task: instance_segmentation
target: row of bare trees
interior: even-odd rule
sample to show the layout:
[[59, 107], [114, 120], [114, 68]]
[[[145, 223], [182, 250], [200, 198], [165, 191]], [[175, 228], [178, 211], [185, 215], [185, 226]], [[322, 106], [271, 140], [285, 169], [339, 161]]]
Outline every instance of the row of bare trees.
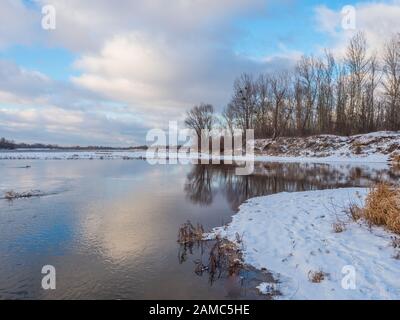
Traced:
[[[379, 59], [376, 54], [370, 54], [364, 34], [359, 33], [350, 40], [344, 58], [338, 60], [328, 51], [321, 57], [303, 56], [294, 70], [271, 74], [263, 74], [256, 78], [249, 74], [243, 74], [235, 81], [232, 99], [222, 113], [223, 125], [229, 129], [254, 129], [256, 137], [260, 138], [284, 136], [303, 136], [313, 134], [329, 133], [343, 135], [363, 133], [379, 130], [400, 130], [400, 35], [394, 36], [385, 46]], [[186, 123], [189, 127], [203, 128], [210, 127], [214, 119], [212, 106], [202, 105], [190, 110]]]

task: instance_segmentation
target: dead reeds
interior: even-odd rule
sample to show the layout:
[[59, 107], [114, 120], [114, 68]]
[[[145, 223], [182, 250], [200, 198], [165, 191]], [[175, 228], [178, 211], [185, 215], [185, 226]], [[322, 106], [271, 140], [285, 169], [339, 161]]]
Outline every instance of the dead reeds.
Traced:
[[321, 270], [317, 271], [312, 271], [310, 270], [308, 274], [309, 281], [311, 281], [313, 283], [321, 283], [328, 275]]
[[212, 276], [217, 274], [220, 276], [225, 270], [229, 276], [238, 274], [241, 269], [243, 269], [243, 265], [242, 250], [238, 246], [238, 245], [228, 240], [217, 237], [215, 243], [210, 252], [209, 265], [209, 271]]
[[390, 164], [392, 168], [396, 169], [400, 169], [400, 153], [394, 153], [396, 154], [392, 154], [389, 159]]
[[203, 240], [204, 230], [203, 226], [201, 224], [197, 224], [195, 227], [190, 221], [188, 221], [182, 225], [179, 229], [178, 238], [178, 243], [182, 244], [186, 244], [195, 243]]
[[205, 271], [209, 274], [211, 282], [225, 274], [229, 276], [237, 275], [244, 267], [241, 248], [238, 247], [242, 242], [242, 237], [237, 233], [235, 237], [235, 243], [218, 236], [212, 240], [205, 239], [204, 234], [204, 229], [201, 224], [193, 225], [189, 220], [179, 228], [178, 237], [178, 243], [182, 244], [179, 256], [180, 262], [186, 261], [188, 250], [191, 254], [194, 245], [197, 244], [203, 250], [203, 244], [208, 243], [209, 253], [207, 261], [205, 264], [201, 258], [194, 261], [195, 265], [195, 273], [202, 276]]
[[339, 221], [337, 222], [336, 222], [332, 224], [333, 230], [336, 233], [340, 233], [344, 231], [345, 231], [346, 225], [345, 227], [345, 223]]
[[398, 188], [392, 187], [385, 183], [381, 183], [372, 188], [365, 201], [365, 206], [362, 210], [362, 216], [370, 225], [382, 226], [391, 231], [400, 234], [400, 191]]

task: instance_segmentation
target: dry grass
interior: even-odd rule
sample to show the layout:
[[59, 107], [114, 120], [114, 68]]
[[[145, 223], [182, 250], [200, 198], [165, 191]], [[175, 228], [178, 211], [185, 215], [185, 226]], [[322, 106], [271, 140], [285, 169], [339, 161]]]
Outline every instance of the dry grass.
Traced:
[[395, 253], [392, 257], [392, 258], [396, 260], [400, 260], [400, 252]]
[[312, 271], [310, 270], [308, 274], [309, 280], [313, 283], [321, 283], [328, 275], [321, 270], [317, 271]]
[[211, 274], [215, 274], [218, 272], [220, 273], [225, 270], [228, 272], [229, 276], [236, 274], [243, 268], [243, 262], [242, 255], [241, 251], [236, 244], [225, 239], [217, 238], [215, 244], [210, 252], [209, 265], [209, 269]]
[[178, 238], [178, 242], [181, 244], [191, 244], [202, 241], [203, 239], [204, 229], [202, 225], [198, 223], [195, 227], [190, 221], [187, 221], [186, 223], [182, 225], [179, 229]]
[[395, 249], [400, 248], [400, 238], [396, 237], [391, 237], [392, 241], [392, 245], [394, 249], [395, 247]]
[[345, 223], [341, 222], [335, 222], [334, 224], [333, 222], [332, 228], [333, 226], [333, 231], [336, 233], [340, 233], [344, 231], [345, 231]]
[[383, 183], [380, 183], [371, 190], [366, 199], [365, 206], [362, 210], [362, 217], [371, 225], [382, 226], [395, 233], [400, 234], [400, 190]]
[[205, 264], [199, 259], [195, 261], [195, 273], [198, 275], [202, 275], [205, 271], [209, 274], [211, 283], [212, 282], [223, 274], [227, 274], [230, 276], [238, 274], [244, 267], [241, 250], [238, 245], [242, 243], [242, 239], [240, 235], [236, 233], [236, 243], [227, 240], [219, 237], [211, 241], [204, 239], [204, 229], [202, 225], [198, 224], [195, 226], [189, 221], [188, 221], [179, 228], [178, 241], [181, 245], [182, 249], [179, 255], [180, 262], [186, 261], [187, 251], [191, 253], [192, 247], [196, 244], [202, 247], [203, 243], [212, 243], [208, 259], [208, 263]]
[[354, 204], [351, 204], [347, 210], [347, 211], [351, 217], [353, 221], [357, 222], [357, 221], [363, 217], [363, 209], [361, 208], [357, 205], [353, 203]]
[[359, 155], [362, 153], [363, 149], [362, 150], [362, 145], [357, 143], [356, 142], [353, 146], [353, 150], [354, 154]]
[[400, 154], [398, 153], [391, 155], [389, 162], [390, 160], [390, 165], [395, 169], [400, 169]]

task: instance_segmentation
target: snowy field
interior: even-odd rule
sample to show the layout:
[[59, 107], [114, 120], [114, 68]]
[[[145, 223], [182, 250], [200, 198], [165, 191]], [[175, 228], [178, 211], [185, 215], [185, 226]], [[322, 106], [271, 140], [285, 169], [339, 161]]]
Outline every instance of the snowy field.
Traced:
[[[256, 140], [249, 143], [254, 143], [254, 160], [261, 162], [301, 162], [324, 163], [340, 162], [367, 163], [387, 163], [392, 155], [400, 153], [400, 132], [376, 132], [368, 134], [347, 137], [324, 135], [302, 138], [280, 138], [276, 140], [268, 139]], [[209, 158], [216, 160], [252, 161], [253, 157], [215, 155], [203, 154], [199, 155], [183, 153], [167, 153], [164, 149], [150, 156], [145, 150], [133, 150], [87, 151], [35, 150], [25, 150], [0, 150], [0, 160], [83, 160], [87, 159], [94, 160], [109, 160], [122, 159], [126, 160], [150, 158], [188, 159]]]
[[327, 164], [336, 162], [353, 163], [376, 163], [387, 164], [390, 156], [382, 154], [374, 154], [358, 156], [357, 155], [347, 156], [334, 155], [325, 157], [309, 156], [278, 156], [256, 155], [254, 157], [238, 156], [221, 156], [204, 154], [196, 155], [181, 154], [160, 152], [154, 155], [150, 156], [144, 151], [111, 151], [107, 152], [85, 151], [44, 151], [28, 150], [20, 151], [17, 150], [13, 151], [0, 151], [0, 160], [124, 160], [147, 159], [182, 159], [187, 160], [194, 159], [205, 159], [225, 161], [229, 160], [234, 161], [246, 161], [267, 162], [305, 163], [316, 163]]
[[[343, 189], [289, 193], [282, 193], [251, 199], [242, 205], [239, 211], [228, 226], [216, 228], [210, 236], [219, 235], [235, 242], [237, 233], [243, 237], [243, 250], [245, 262], [259, 269], [266, 269], [273, 273], [279, 284], [260, 283], [259, 290], [266, 294], [276, 288], [283, 294], [277, 299], [400, 299], [400, 260], [394, 258], [398, 253], [393, 246], [392, 239], [394, 235], [378, 227], [369, 228], [366, 224], [353, 222], [343, 210], [353, 203], [362, 204], [367, 193], [367, 189], [349, 188]], [[324, 272], [324, 279], [319, 283], [312, 283], [311, 278], [314, 272]], [[345, 222], [345, 230], [338, 233], [334, 231], [333, 223]]]

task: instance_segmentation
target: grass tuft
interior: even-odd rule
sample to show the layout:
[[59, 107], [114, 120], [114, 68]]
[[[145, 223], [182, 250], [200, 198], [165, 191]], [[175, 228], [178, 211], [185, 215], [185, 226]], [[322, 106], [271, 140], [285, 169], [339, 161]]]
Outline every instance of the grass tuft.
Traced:
[[179, 229], [178, 238], [178, 243], [183, 244], [193, 244], [197, 242], [199, 242], [203, 240], [204, 229], [202, 225], [198, 223], [195, 227], [190, 221], [188, 221], [182, 225]]
[[371, 190], [366, 199], [365, 206], [362, 210], [362, 216], [370, 225], [382, 226], [391, 231], [400, 234], [400, 190], [383, 183], [378, 184]]
[[391, 167], [395, 169], [400, 169], [400, 153], [394, 153], [396, 154], [392, 154], [389, 160], [390, 162]]
[[308, 274], [309, 280], [313, 283], [321, 283], [328, 275], [321, 270], [317, 271], [312, 271], [310, 270]]
[[344, 231], [345, 231], [345, 223], [341, 222], [335, 222], [334, 224], [333, 222], [332, 228], [333, 226], [333, 231], [336, 233], [340, 233]]

